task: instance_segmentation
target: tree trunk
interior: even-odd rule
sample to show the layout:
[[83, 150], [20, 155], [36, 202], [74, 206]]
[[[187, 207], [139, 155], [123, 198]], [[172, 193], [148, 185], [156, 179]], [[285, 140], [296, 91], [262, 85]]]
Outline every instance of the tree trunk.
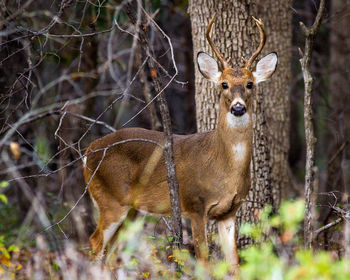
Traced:
[[[189, 4], [189, 12], [191, 17], [194, 54], [194, 62], [199, 51], [203, 51], [212, 54], [208, 44], [205, 39], [205, 29], [214, 12], [217, 12], [214, 29], [213, 40], [225, 58], [232, 57], [232, 66], [242, 66], [241, 56], [248, 59], [259, 44], [258, 30], [250, 16], [259, 17], [263, 20], [267, 34], [267, 42], [261, 57], [273, 51], [277, 52], [279, 57], [279, 63], [277, 71], [272, 79], [259, 87], [256, 93], [256, 100], [254, 106], [255, 115], [253, 116], [254, 136], [253, 142], [254, 146], [252, 172], [252, 186], [247, 199], [238, 214], [238, 223], [245, 221], [255, 222], [257, 218], [257, 209], [261, 209], [266, 202], [273, 203], [277, 208], [282, 196], [282, 192], [288, 183], [287, 160], [289, 145], [289, 97], [288, 88], [290, 76], [291, 20], [290, 8], [291, 1], [287, 0], [281, 1], [266, 0], [254, 1], [249, 0], [229, 1], [197, 0], [191, 0]], [[197, 67], [195, 74], [197, 121], [198, 131], [202, 132], [215, 129], [217, 121], [218, 93], [212, 84], [201, 77]], [[240, 246], [244, 245], [241, 239]]]

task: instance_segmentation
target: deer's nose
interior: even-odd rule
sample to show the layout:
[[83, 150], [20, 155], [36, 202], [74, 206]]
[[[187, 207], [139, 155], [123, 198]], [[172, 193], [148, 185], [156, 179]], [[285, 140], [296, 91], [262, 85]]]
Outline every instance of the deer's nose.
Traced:
[[236, 116], [241, 116], [245, 114], [246, 112], [246, 107], [243, 105], [239, 103], [237, 103], [231, 107], [231, 113]]

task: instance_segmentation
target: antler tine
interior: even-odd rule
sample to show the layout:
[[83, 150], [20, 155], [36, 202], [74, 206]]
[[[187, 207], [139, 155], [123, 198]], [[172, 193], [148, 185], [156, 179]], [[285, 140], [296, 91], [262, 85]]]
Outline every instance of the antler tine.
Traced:
[[206, 31], [206, 38], [209, 44], [220, 62], [223, 69], [225, 69], [229, 67], [228, 63], [225, 60], [221, 55], [215, 46], [211, 39], [212, 28], [213, 24], [216, 14], [215, 12], [214, 14], [210, 21]]
[[259, 29], [260, 37], [260, 43], [258, 48], [257, 49], [246, 63], [245, 66], [245, 68], [249, 69], [256, 58], [259, 55], [263, 48], [265, 44], [266, 40], [266, 35], [263, 23], [261, 20], [262, 19], [257, 19], [254, 17], [252, 17], [254, 20]]

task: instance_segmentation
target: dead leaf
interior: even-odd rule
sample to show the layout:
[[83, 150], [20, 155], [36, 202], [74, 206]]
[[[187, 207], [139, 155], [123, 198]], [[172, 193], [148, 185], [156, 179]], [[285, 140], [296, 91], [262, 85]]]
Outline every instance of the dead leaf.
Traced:
[[16, 160], [18, 160], [20, 158], [21, 154], [20, 147], [18, 143], [16, 142], [11, 142], [10, 145], [10, 149], [12, 153], [13, 158]]
[[151, 69], [151, 75], [154, 79], [156, 77], [157, 73], [158, 72], [154, 69]]

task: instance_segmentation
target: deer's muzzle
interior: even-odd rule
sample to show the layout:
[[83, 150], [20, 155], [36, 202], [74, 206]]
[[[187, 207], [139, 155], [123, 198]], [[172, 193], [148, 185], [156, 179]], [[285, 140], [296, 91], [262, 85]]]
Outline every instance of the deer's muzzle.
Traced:
[[246, 112], [246, 107], [243, 105], [239, 103], [237, 103], [231, 107], [231, 114], [233, 114], [235, 116], [239, 117], [245, 114]]

